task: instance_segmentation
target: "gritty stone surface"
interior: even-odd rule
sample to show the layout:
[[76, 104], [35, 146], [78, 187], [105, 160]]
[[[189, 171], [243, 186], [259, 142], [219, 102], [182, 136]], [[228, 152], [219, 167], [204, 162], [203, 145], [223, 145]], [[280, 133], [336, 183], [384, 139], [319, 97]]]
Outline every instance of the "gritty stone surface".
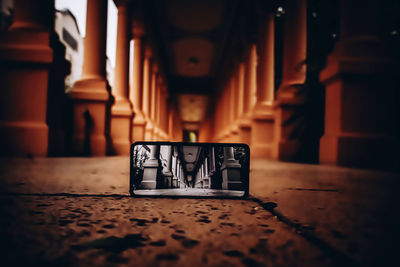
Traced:
[[105, 158], [58, 158], [0, 159], [0, 213], [1, 257], [7, 265], [75, 266], [112, 265], [156, 266], [196, 266], [200, 265], [217, 266], [306, 266], [385, 265], [398, 266], [399, 261], [396, 257], [399, 236], [397, 207], [399, 202], [399, 182], [397, 174], [323, 166], [306, 165], [267, 161], [251, 161], [250, 199], [134, 198], [128, 195], [129, 173], [129, 159], [125, 157], [109, 157]]
[[179, 199], [158, 199], [122, 197], [21, 196], [4, 196], [0, 198], [2, 217], [0, 222], [2, 230], [2, 251], [7, 253], [2, 256], [11, 263], [25, 264], [31, 262], [53, 265], [103, 265], [107, 263], [123, 263], [141, 266], [172, 264], [186, 267], [188, 263], [198, 266], [204, 264], [212, 266], [233, 265], [258, 266], [271, 265], [330, 265], [332, 260], [319, 249], [313, 246], [254, 202], [247, 200]]
[[398, 240], [400, 236], [399, 223], [400, 215], [393, 209], [400, 204], [400, 173], [393, 173], [318, 165], [312, 165], [266, 161], [252, 161], [250, 190], [253, 195], [263, 202], [272, 202], [277, 204], [274, 212], [283, 216], [300, 229], [306, 229], [319, 239], [322, 243], [363, 265], [380, 266], [387, 264], [400, 266], [400, 262], [397, 256], [399, 248]]

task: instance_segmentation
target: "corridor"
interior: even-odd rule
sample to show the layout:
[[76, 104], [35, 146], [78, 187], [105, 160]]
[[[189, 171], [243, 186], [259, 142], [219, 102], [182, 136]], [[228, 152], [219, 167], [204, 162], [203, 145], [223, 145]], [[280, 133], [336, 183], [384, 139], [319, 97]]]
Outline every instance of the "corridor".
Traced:
[[55, 6], [68, 6], [66, 0], [5, 0], [1, 2], [0, 63], [0, 81], [4, 89], [0, 91], [0, 155], [5, 156], [83, 156], [128, 155], [131, 143], [138, 141], [175, 141], [244, 143], [250, 145], [252, 157], [292, 162], [313, 163], [397, 171], [400, 165], [399, 116], [399, 94], [397, 76], [400, 38], [398, 20], [399, 7], [396, 0], [383, 5], [377, 0], [360, 1], [268, 0], [203, 0], [149, 0], [95, 0], [79, 1], [79, 6], [69, 5], [80, 12], [78, 16], [68, 9], [55, 10]]

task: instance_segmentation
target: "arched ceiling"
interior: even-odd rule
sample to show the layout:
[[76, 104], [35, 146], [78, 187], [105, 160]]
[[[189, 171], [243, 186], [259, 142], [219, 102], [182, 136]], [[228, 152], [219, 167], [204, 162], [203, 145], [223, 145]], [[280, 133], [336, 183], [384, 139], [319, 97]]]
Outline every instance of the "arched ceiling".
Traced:
[[185, 171], [189, 173], [194, 171], [201, 151], [201, 147], [199, 146], [184, 146], [180, 148], [183, 150], [179, 151], [182, 153], [183, 165], [185, 169]]
[[227, 43], [227, 37], [230, 33], [232, 23], [238, 0], [158, 0], [151, 3], [156, 15], [155, 26], [158, 30], [158, 48], [161, 52], [169, 81], [169, 87], [177, 105], [184, 125], [184, 129], [191, 130], [197, 130], [204, 117], [207, 107], [210, 102], [210, 96], [215, 92], [215, 75], [221, 64], [222, 57]]

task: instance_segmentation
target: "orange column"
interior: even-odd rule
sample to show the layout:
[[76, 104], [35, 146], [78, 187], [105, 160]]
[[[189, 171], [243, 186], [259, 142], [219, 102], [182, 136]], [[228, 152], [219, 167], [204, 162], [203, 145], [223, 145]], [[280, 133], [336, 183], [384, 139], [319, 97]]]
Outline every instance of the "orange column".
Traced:
[[238, 66], [236, 81], [237, 81], [236, 86], [235, 94], [237, 95], [236, 100], [236, 111], [235, 115], [236, 119], [235, 125], [234, 138], [232, 141], [237, 142], [243, 142], [242, 133], [244, 110], [245, 83], [245, 63], [241, 61]]
[[229, 116], [229, 120], [230, 126], [234, 123], [236, 115], [236, 107], [237, 109], [236, 102], [236, 89], [237, 81], [236, 72], [233, 72], [231, 77], [229, 87], [228, 86], [229, 93], [228, 108]]
[[161, 87], [160, 102], [161, 100], [160, 107], [159, 117], [158, 120], [159, 120], [161, 129], [162, 129], [163, 139], [165, 142], [168, 138], [168, 117], [167, 101], [168, 95], [167, 88], [165, 82], [164, 82]]
[[155, 61], [152, 65], [151, 84], [151, 88], [150, 113], [150, 117], [153, 122], [155, 122], [156, 114], [156, 107], [157, 91], [156, 93], [158, 86], [157, 82], [158, 74], [158, 65]]
[[306, 78], [306, 63], [307, 32], [306, 21], [307, 7], [306, 0], [296, 0], [288, 3], [285, 17], [284, 34], [283, 61], [282, 78], [282, 82], [277, 94], [276, 119], [275, 140], [274, 157], [281, 160], [290, 161], [305, 161], [304, 157], [300, 156], [300, 152], [303, 148], [311, 151], [311, 146], [305, 148], [305, 146], [297, 133], [302, 131], [299, 127], [304, 126], [304, 121], [297, 120], [297, 118], [304, 119], [304, 117], [298, 116], [304, 110], [305, 100], [305, 96], [301, 94], [303, 90]]
[[127, 2], [123, 1], [118, 1], [118, 22], [117, 35], [116, 58], [115, 77], [114, 86], [112, 92], [115, 98], [115, 102], [111, 109], [111, 127], [112, 147], [113, 153], [120, 155], [126, 155], [130, 153], [131, 136], [133, 112], [132, 105], [129, 99], [129, 35], [128, 26], [129, 20]]
[[107, 89], [106, 72], [106, 36], [107, 14], [107, 0], [87, 0], [86, 36], [84, 42], [84, 56], [81, 80], [77, 81], [69, 95], [73, 102], [74, 122], [74, 130], [72, 144], [72, 148], [75, 153], [82, 153], [92, 155], [105, 155], [107, 147], [106, 130], [109, 123], [108, 119], [109, 109], [109, 101], [110, 97]]
[[228, 122], [227, 131], [227, 142], [232, 142], [234, 138], [234, 136], [236, 132], [234, 129], [235, 111], [236, 107], [235, 106], [235, 91], [236, 81], [235, 72], [233, 72], [230, 78], [230, 80], [228, 88], [229, 92], [229, 96], [227, 100], [228, 104], [228, 108], [227, 110], [229, 118]]
[[230, 92], [231, 80], [229, 79], [226, 84], [225, 87], [223, 94], [222, 100], [223, 102], [223, 123], [222, 136], [222, 140], [223, 142], [227, 142], [229, 126], [230, 124]]
[[211, 134], [212, 140], [210, 141], [216, 142], [218, 138], [220, 131], [222, 122], [221, 117], [222, 113], [221, 112], [221, 93], [218, 93], [220, 94], [215, 97], [217, 97], [216, 101], [214, 105], [214, 115], [215, 113], [214, 119], [212, 123], [213, 128], [211, 132]]
[[151, 60], [152, 54], [151, 49], [147, 46], [146, 45], [143, 63], [143, 78], [142, 85], [143, 89], [142, 94], [142, 104], [143, 110], [145, 117], [149, 117], [150, 111], [149, 101], [150, 97], [150, 80], [151, 64]]
[[143, 96], [142, 100], [143, 110], [146, 122], [145, 129], [145, 138], [144, 136], [145, 141], [151, 141], [152, 135], [152, 124], [150, 120], [150, 112], [151, 108], [150, 104], [151, 96], [151, 65], [152, 52], [151, 48], [148, 43], [147, 45], [146, 43], [143, 66]]
[[240, 120], [239, 127], [239, 132], [240, 142], [245, 143], [251, 146], [251, 112], [255, 104], [256, 98], [256, 88], [257, 90], [256, 82], [257, 74], [256, 76], [257, 66], [257, 52], [256, 45], [252, 44], [248, 49], [248, 53], [246, 61], [244, 67], [243, 96], [243, 113]]
[[393, 8], [391, 4], [383, 5], [378, 1], [355, 1], [341, 1], [339, 38], [332, 52], [328, 57], [326, 66], [320, 75], [320, 80], [324, 83], [326, 92], [325, 99], [325, 125], [324, 134], [320, 141], [320, 162], [347, 166], [386, 169], [399, 169], [400, 163], [399, 149], [400, 145], [398, 126], [399, 97], [398, 90], [398, 61], [394, 55], [396, 55], [395, 47], [382, 37], [382, 31], [379, 27], [379, 14], [382, 14], [382, 8]]
[[295, 85], [302, 85], [305, 83], [306, 75], [306, 63], [305, 65], [307, 42], [307, 27], [306, 25], [307, 21], [306, 17], [307, 11], [307, 7], [306, 0], [293, 0], [288, 3], [285, 17], [284, 34], [283, 61], [282, 83], [278, 93], [279, 98], [286, 98], [293, 99], [297, 91]]
[[244, 106], [244, 113], [246, 114], [249, 112], [251, 112], [255, 105], [257, 100], [256, 94], [257, 88], [257, 46], [253, 43], [250, 48], [248, 60], [246, 67], [245, 81], [246, 87], [246, 100]]
[[[257, 81], [256, 98], [256, 102], [252, 112], [251, 133], [251, 141], [252, 157], [258, 157], [268, 158], [272, 157], [272, 153], [274, 130], [274, 114], [272, 109], [274, 86], [274, 13], [267, 13], [262, 21], [259, 34], [258, 49]], [[249, 81], [250, 83], [254, 81]]]
[[161, 96], [161, 89], [163, 81], [163, 80], [160, 74], [158, 74], [156, 80], [155, 91], [155, 95], [154, 114], [154, 121], [156, 126], [155, 135], [155, 140], [158, 141], [162, 141], [162, 131], [161, 122], [160, 118], [162, 109]]
[[244, 98], [245, 92], [245, 64], [246, 63], [242, 62], [239, 65], [238, 69], [237, 86], [237, 112], [236, 117], [237, 119], [241, 117], [244, 113], [244, 108], [245, 96]]
[[241, 113], [242, 107], [241, 109], [241, 104], [242, 98], [240, 94], [240, 89], [241, 85], [240, 84], [241, 80], [240, 73], [240, 68], [241, 64], [238, 64], [233, 73], [232, 80], [232, 86], [231, 90], [232, 94], [231, 103], [231, 108], [232, 120], [230, 130], [230, 142], [234, 142], [235, 143], [240, 142], [239, 135], [239, 114]]
[[174, 124], [173, 107], [171, 102], [167, 102], [168, 118], [168, 140], [166, 141], [174, 141], [173, 138], [173, 130]]
[[151, 90], [150, 97], [150, 119], [153, 125], [151, 133], [151, 138], [154, 142], [158, 138], [156, 134], [157, 132], [156, 128], [157, 128], [155, 117], [156, 113], [157, 87], [158, 66], [159, 65], [155, 62], [152, 63], [151, 76], [151, 81], [150, 86]]
[[8, 31], [0, 33], [0, 81], [1, 85], [0, 96], [0, 155], [13, 155], [24, 156], [28, 155], [43, 156], [47, 155], [49, 132], [46, 117], [49, 75], [49, 69], [53, 60], [52, 49], [50, 45], [50, 34], [53, 30], [54, 6], [54, 1], [39, 0], [41, 1], [14, 0], [14, 14], [13, 23]]
[[[142, 40], [144, 33], [144, 29], [142, 24], [139, 21], [135, 20], [133, 22], [133, 30], [132, 28], [134, 50], [133, 55], [133, 73], [130, 97], [131, 102], [133, 103], [134, 113], [132, 133], [132, 137], [133, 141], [144, 141], [145, 136], [145, 130], [146, 122], [145, 117], [143, 111], [143, 94], [145, 89], [144, 84], [143, 74], [145, 67], [143, 63], [144, 50], [142, 46]], [[148, 68], [148, 58], [146, 63], [146, 68]]]

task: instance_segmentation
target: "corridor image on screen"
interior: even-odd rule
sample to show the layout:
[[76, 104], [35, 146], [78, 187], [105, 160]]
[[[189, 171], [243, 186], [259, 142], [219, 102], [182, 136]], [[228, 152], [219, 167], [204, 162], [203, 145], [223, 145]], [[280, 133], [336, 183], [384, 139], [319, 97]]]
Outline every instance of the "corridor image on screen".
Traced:
[[134, 195], [175, 196], [216, 196], [239, 197], [243, 197], [248, 190], [249, 169], [248, 171], [249, 157], [246, 147], [242, 145], [236, 145], [202, 144], [190, 145], [177, 143], [171, 144], [158, 144], [150, 143], [148, 144], [136, 144], [133, 149], [132, 153], [131, 162], [132, 166], [131, 171], [131, 191]]

